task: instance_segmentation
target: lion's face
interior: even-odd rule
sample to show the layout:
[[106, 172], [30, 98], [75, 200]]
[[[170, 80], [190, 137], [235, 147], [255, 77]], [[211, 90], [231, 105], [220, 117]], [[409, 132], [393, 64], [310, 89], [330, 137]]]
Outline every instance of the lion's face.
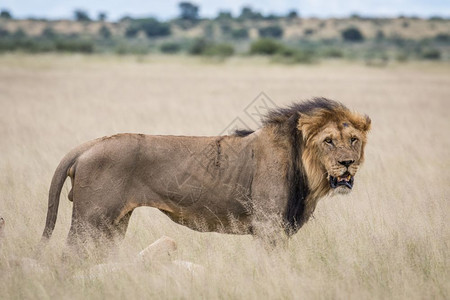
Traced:
[[331, 123], [318, 133], [313, 142], [320, 151], [319, 158], [321, 164], [326, 172], [330, 187], [339, 193], [348, 193], [352, 189], [354, 182], [354, 177], [362, 160], [362, 142], [365, 138], [361, 132], [355, 128], [348, 122], [343, 122], [339, 124]]
[[325, 190], [325, 186], [335, 192], [343, 194], [349, 193], [352, 189], [354, 184], [354, 179], [360, 165], [364, 159], [364, 149], [366, 142], [366, 136], [370, 126], [370, 120], [367, 116], [363, 116], [347, 111], [343, 111], [333, 115], [317, 113], [311, 116], [302, 116], [299, 126], [303, 133], [306, 144], [304, 159], [310, 183], [322, 186]]

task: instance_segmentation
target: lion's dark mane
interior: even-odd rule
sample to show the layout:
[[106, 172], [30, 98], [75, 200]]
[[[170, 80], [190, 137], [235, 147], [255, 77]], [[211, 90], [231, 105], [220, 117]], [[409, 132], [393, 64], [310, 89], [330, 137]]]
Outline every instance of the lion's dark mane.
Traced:
[[[305, 216], [305, 203], [307, 196], [311, 193], [302, 160], [303, 146], [303, 138], [302, 133], [297, 127], [300, 116], [300, 113], [305, 114], [309, 114], [318, 109], [322, 109], [332, 111], [339, 107], [344, 107], [341, 103], [324, 98], [315, 98], [311, 100], [294, 104], [286, 108], [278, 108], [270, 111], [263, 119], [263, 126], [275, 126], [277, 134], [281, 138], [287, 137], [290, 145], [291, 164], [290, 164], [286, 175], [288, 184], [288, 200], [286, 209], [284, 214], [285, 230], [289, 236], [297, 232], [307, 220], [309, 216]], [[236, 136], [247, 136], [253, 132], [247, 130], [244, 132], [236, 132]]]

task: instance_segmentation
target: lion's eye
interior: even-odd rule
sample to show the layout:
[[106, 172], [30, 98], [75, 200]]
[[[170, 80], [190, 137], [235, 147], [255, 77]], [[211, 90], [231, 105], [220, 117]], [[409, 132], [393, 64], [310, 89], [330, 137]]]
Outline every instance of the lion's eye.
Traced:
[[328, 144], [332, 144], [333, 143], [331, 138], [327, 138], [323, 141], [326, 142]]
[[359, 140], [355, 137], [352, 137], [351, 140], [352, 145], [353, 144], [357, 141]]

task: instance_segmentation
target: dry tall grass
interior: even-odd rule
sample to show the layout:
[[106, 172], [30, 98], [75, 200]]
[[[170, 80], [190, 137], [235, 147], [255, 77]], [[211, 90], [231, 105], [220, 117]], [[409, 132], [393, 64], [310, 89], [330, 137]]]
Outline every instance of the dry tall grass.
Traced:
[[[342, 298], [450, 299], [450, 283], [449, 171], [450, 127], [450, 71], [447, 65], [418, 64], [377, 69], [354, 65], [335, 64], [293, 67], [272, 65], [258, 61], [232, 60], [225, 64], [208, 64], [192, 59], [147, 58], [138, 62], [131, 58], [67, 56], [37, 56], [5, 55], [0, 57], [0, 214], [6, 221], [5, 237], [0, 243], [0, 290], [2, 299], [34, 298], [144, 298], [261, 298], [266, 299], [289, 298]], [[64, 154], [83, 141], [120, 132], [136, 132], [154, 134], [217, 135], [263, 90], [279, 105], [316, 96], [330, 97], [371, 116], [373, 123], [368, 145], [366, 163], [356, 177], [354, 192], [350, 196], [322, 199], [313, 218], [291, 240], [287, 248], [267, 253], [253, 237], [194, 232], [172, 222], [161, 213], [148, 207], [135, 210], [125, 241], [112, 261], [130, 261], [143, 248], [163, 235], [168, 235], [178, 242], [177, 259], [193, 261], [205, 267], [205, 275], [194, 275], [184, 270], [154, 263], [136, 268], [131, 267], [94, 279], [73, 276], [74, 272], [83, 272], [87, 267], [59, 261], [71, 219], [71, 203], [67, 200], [68, 184], [63, 192], [55, 234], [42, 257], [42, 268], [36, 268], [24, 262], [24, 257], [32, 257], [44, 226], [47, 203], [47, 192], [53, 171]]]

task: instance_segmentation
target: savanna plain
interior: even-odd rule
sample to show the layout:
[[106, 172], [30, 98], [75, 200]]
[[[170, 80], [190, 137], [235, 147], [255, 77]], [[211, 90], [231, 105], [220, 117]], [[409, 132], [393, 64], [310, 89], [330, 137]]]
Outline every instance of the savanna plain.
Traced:
[[[290, 66], [273, 64], [263, 59], [235, 58], [222, 62], [183, 57], [153, 56], [139, 57], [5, 54], [0, 56], [0, 216], [5, 219], [5, 230], [0, 242], [0, 290], [2, 299], [134, 299], [151, 298], [187, 299], [450, 299], [450, 293], [450, 186], [448, 182], [450, 175], [450, 69], [448, 63], [416, 62], [389, 65], [381, 68], [346, 62], [326, 61], [319, 64]], [[257, 127], [243, 111], [262, 91], [279, 107], [317, 96], [328, 97], [342, 102], [352, 109], [368, 114], [373, 121], [366, 152], [366, 161], [356, 176], [354, 190], [350, 195], [322, 199], [310, 221], [283, 247], [269, 251], [252, 237], [195, 232], [174, 223], [156, 209], [142, 207], [135, 210], [125, 239], [108, 261], [115, 263], [132, 261], [138, 252], [163, 235], [173, 238], [179, 246], [171, 259], [188, 261], [204, 266], [201, 273], [156, 262], [117, 269], [102, 276], [92, 277], [86, 275], [90, 267], [99, 262], [95, 252], [83, 262], [72, 263], [61, 258], [70, 224], [72, 203], [66, 199], [71, 184], [68, 179], [63, 190], [55, 232], [49, 244], [42, 252], [37, 263], [27, 258], [36, 258], [36, 250], [45, 222], [48, 189], [54, 170], [65, 153], [84, 141], [121, 132], [181, 135], [219, 135], [238, 117], [252, 128]]]

